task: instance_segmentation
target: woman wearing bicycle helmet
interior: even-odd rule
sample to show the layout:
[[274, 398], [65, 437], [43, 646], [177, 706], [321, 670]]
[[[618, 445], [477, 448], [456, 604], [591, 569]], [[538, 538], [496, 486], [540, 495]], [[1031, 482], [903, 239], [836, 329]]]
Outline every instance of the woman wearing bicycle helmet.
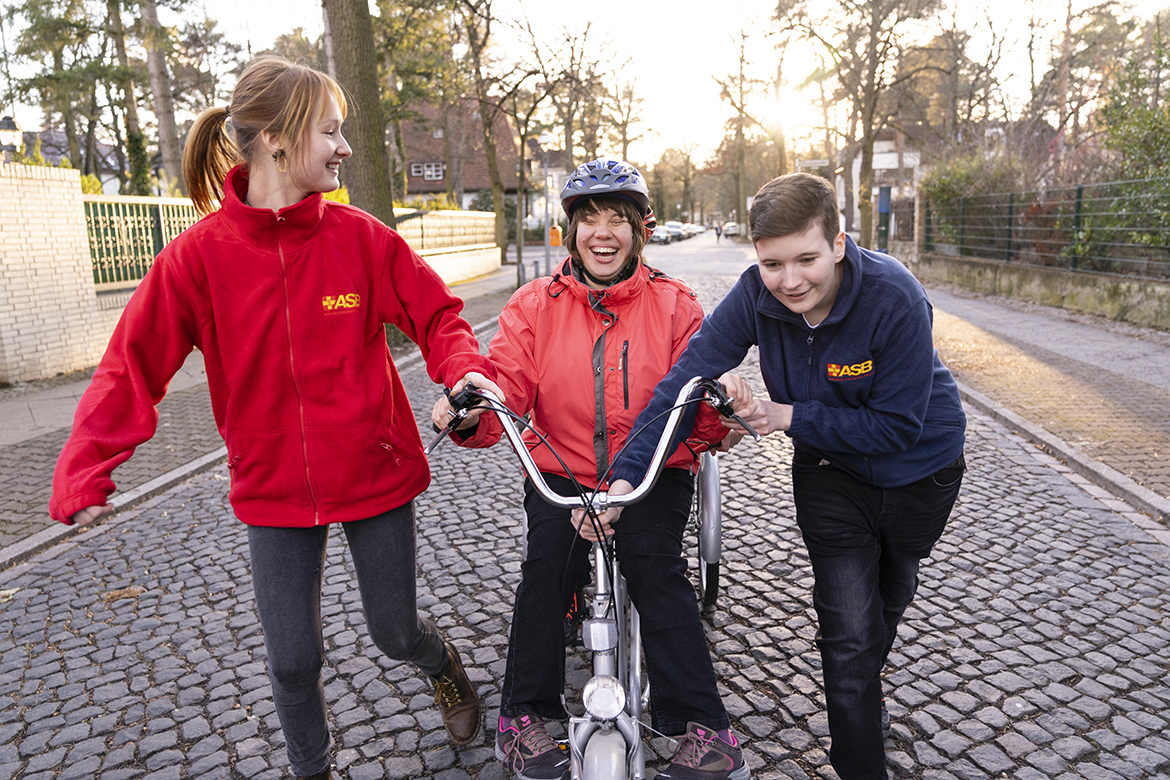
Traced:
[[[608, 464], [630, 434], [632, 423], [701, 323], [702, 311], [691, 289], [643, 263], [641, 256], [653, 218], [644, 177], [629, 163], [603, 158], [581, 165], [567, 182], [560, 199], [570, 221], [565, 240], [570, 253], [551, 277], [537, 279], [518, 290], [504, 309], [488, 352], [511, 409], [531, 416], [531, 424], [552, 446], [539, 446], [536, 433], [525, 433], [533, 457], [553, 489], [568, 496], [574, 491], [569, 476], [588, 487], [607, 484]], [[681, 540], [691, 501], [696, 452], [724, 439], [728, 431], [709, 410], [700, 413], [693, 443], [679, 446], [648, 497], [627, 509], [614, 528], [631, 597], [641, 616], [654, 729], [680, 738], [679, 749], [658, 777], [744, 780], [749, 774], [720, 698], [695, 598], [681, 553]], [[564, 618], [576, 584], [585, 574], [590, 546], [579, 539], [569, 511], [547, 504], [525, 483], [528, 547], [516, 598], [496, 742], [496, 753], [522, 780], [558, 780], [569, 775], [569, 758], [547, 734], [546, 719], [564, 719]], [[502, 430], [495, 415], [469, 418], [453, 438], [465, 447], [486, 447], [498, 442]], [[450, 405], [442, 398], [432, 412], [437, 426], [447, 423]], [[587, 526], [580, 535], [593, 538]]]

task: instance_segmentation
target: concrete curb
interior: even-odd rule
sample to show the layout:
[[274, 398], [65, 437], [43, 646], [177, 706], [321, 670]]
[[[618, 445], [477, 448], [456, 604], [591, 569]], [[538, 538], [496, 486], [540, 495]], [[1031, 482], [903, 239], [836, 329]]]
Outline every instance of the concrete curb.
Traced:
[[1065, 462], [1072, 469], [1096, 484], [1108, 490], [1140, 510], [1151, 514], [1154, 518], [1143, 522], [1138, 520], [1134, 523], [1143, 529], [1165, 532], [1170, 524], [1170, 501], [1142, 486], [1132, 479], [1104, 464], [1085, 456], [1057, 437], [962, 383], [957, 382], [960, 395], [965, 401]]
[[[221, 463], [227, 456], [226, 446], [216, 450], [178, 467], [143, 484], [112, 497], [110, 503], [115, 507], [115, 514], [88, 526], [69, 526], [57, 523], [23, 540], [0, 550], [0, 572], [8, 569], [76, 534], [84, 528], [95, 528], [107, 522], [120, 512], [136, 505], [188, 479]], [[396, 363], [399, 374], [414, 370], [423, 364], [421, 353], [416, 352]], [[496, 326], [498, 318], [492, 318], [473, 326], [473, 332], [477, 335]]]

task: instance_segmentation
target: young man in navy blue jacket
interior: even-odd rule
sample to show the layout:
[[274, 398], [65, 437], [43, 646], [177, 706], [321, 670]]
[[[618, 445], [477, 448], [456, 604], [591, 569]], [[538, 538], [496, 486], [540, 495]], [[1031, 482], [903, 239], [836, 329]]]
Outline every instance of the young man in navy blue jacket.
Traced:
[[[760, 367], [769, 398], [754, 398], [745, 380], [732, 374], [723, 379], [740, 415], [762, 435], [782, 430], [793, 440], [792, 479], [797, 518], [815, 574], [813, 598], [820, 624], [819, 639], [831, 739], [830, 760], [841, 780], [886, 779], [881, 671], [896, 636], [897, 625], [916, 592], [919, 563], [939, 540], [957, 497], [964, 469], [965, 416], [954, 380], [932, 346], [932, 309], [922, 286], [895, 258], [861, 249], [841, 231], [836, 195], [826, 180], [804, 173], [773, 179], [756, 194], [748, 219], [758, 259], [705, 321], [634, 425], [634, 431], [669, 407], [684, 382], [694, 376], [718, 377], [739, 365], [752, 345], [759, 345]], [[615, 465], [611, 493], [627, 492], [644, 477], [662, 422], [637, 438]], [[611, 509], [602, 520], [615, 523], [620, 512]]]

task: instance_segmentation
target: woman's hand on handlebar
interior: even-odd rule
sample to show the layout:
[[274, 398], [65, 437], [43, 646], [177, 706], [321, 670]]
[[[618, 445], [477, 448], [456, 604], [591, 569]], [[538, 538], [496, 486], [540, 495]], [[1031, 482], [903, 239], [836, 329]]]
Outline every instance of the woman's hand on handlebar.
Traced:
[[[741, 417], [762, 436], [777, 431], [787, 431], [791, 424], [793, 409], [791, 405], [777, 403], [766, 399], [754, 397], [749, 384], [737, 374], [729, 374], [719, 379], [732, 401], [732, 407], [736, 412]], [[747, 432], [739, 425], [729, 418], [721, 418], [721, 422], [732, 431], [742, 434]]]
[[[490, 391], [498, 397], [502, 403], [505, 399], [504, 393], [497, 384], [478, 372], [470, 372], [455, 383], [451, 390], [452, 394], [459, 393], [468, 383], [473, 383], [478, 389]], [[454, 411], [448, 399], [445, 395], [435, 403], [432, 409], [432, 421], [437, 430], [444, 428], [452, 418]], [[472, 427], [478, 423], [478, 419], [486, 407], [480, 407], [469, 410], [467, 416], [455, 430], [462, 430]]]
[[[580, 536], [584, 539], [591, 542], [601, 541], [597, 531], [599, 526], [605, 537], [612, 537], [615, 532], [613, 525], [621, 517], [622, 507], [611, 507], [599, 516], [596, 524], [587, 517], [584, 509], [572, 509], [572, 521]], [[619, 479], [610, 484], [608, 495], [615, 496], [628, 494], [634, 490], [634, 486], [625, 480]]]

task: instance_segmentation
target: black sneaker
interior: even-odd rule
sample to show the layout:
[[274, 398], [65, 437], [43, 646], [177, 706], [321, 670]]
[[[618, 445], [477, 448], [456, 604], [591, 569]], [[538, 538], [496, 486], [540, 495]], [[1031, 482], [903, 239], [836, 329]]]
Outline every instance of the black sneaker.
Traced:
[[513, 719], [508, 727], [498, 729], [495, 746], [496, 758], [510, 768], [519, 780], [561, 780], [568, 777], [570, 772], [570, 759], [565, 749], [549, 735], [542, 718], [534, 714], [527, 713]]
[[720, 739], [715, 731], [695, 723], [690, 723], [686, 734], [679, 739], [679, 746], [671, 758], [668, 766], [658, 772], [657, 777], [666, 780], [748, 780], [750, 772], [743, 759], [739, 744], [729, 744]]

